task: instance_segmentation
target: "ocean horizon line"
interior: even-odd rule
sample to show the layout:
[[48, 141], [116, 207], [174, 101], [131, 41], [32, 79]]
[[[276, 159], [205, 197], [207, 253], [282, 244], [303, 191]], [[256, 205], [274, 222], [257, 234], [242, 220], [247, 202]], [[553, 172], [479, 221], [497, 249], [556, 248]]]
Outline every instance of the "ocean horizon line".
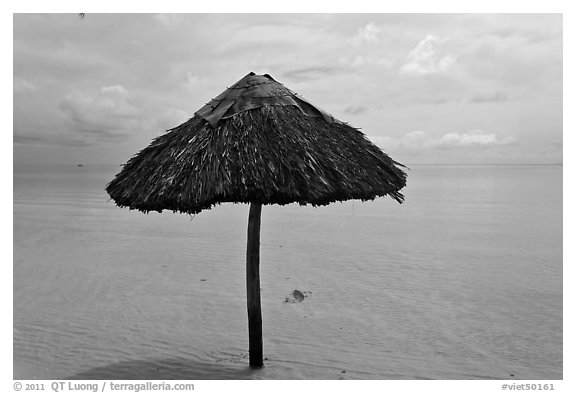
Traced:
[[[563, 166], [563, 162], [557, 163], [531, 163], [527, 162], [525, 163], [410, 163], [402, 164], [407, 167], [414, 166]], [[88, 166], [107, 166], [111, 167], [116, 166], [122, 166], [126, 163], [85, 163], [77, 162], [75, 163], [55, 163], [51, 164], [45, 163], [25, 163], [13, 164], [13, 167], [38, 166], [75, 166], [79, 167]]]

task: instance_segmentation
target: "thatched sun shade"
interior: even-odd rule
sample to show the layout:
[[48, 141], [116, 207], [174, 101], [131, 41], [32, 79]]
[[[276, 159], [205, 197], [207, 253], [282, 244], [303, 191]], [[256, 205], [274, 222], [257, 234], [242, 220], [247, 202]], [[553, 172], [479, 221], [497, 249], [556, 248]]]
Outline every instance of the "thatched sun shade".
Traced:
[[368, 200], [387, 195], [401, 203], [404, 198], [400, 191], [406, 185], [406, 174], [399, 168], [400, 164], [393, 160], [367, 139], [362, 132], [334, 118], [297, 95], [269, 76], [250, 73], [196, 112], [194, 117], [153, 140], [151, 144], [129, 160], [119, 174], [107, 185], [106, 190], [117, 205], [146, 212], [166, 210], [194, 214], [223, 202], [250, 203], [246, 268], [250, 366], [263, 367], [262, 330], [260, 298], [259, 252], [260, 217], [262, 205], [296, 203], [315, 206], [353, 199]]
[[120, 206], [143, 211], [161, 211], [165, 209], [194, 214], [223, 202], [274, 204], [282, 205], [292, 203], [317, 206], [350, 199], [371, 200], [376, 197], [388, 195], [401, 203], [404, 199], [399, 190], [405, 186], [406, 174], [395, 165], [398, 164], [367, 139], [359, 130], [335, 119], [313, 106], [267, 75], [261, 76], [250, 73], [197, 112], [193, 118], [161, 135], [128, 162], [106, 189], [114, 201]]

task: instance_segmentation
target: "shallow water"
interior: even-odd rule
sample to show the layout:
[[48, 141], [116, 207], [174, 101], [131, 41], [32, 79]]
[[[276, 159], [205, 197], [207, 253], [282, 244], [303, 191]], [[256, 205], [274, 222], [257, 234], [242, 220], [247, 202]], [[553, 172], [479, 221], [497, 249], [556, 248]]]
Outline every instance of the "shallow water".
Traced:
[[[262, 215], [261, 268], [265, 369], [252, 371], [247, 368], [247, 321], [245, 299], [245, 242], [248, 205], [224, 204], [193, 217], [168, 212], [144, 214], [115, 207], [103, 189], [120, 167], [102, 166], [15, 167], [14, 169], [14, 377], [20, 379], [171, 379], [562, 379], [562, 166], [413, 166], [409, 174], [405, 204], [399, 205], [388, 197], [365, 203], [352, 201], [321, 208], [290, 206], [264, 206]], [[284, 302], [295, 288], [308, 294], [302, 302]]]

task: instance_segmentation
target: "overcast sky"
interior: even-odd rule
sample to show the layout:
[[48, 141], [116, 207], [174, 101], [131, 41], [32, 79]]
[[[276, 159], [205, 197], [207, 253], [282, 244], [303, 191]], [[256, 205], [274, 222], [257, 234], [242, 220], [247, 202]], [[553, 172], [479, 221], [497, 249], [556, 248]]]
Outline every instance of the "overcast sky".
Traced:
[[121, 164], [147, 145], [154, 137], [192, 117], [195, 111], [249, 72], [266, 73], [337, 118], [361, 129], [366, 135], [399, 162], [410, 163], [562, 163], [562, 17], [558, 14], [273, 14], [178, 14], [172, 15], [88, 14], [81, 20], [76, 14], [14, 15], [14, 164]]

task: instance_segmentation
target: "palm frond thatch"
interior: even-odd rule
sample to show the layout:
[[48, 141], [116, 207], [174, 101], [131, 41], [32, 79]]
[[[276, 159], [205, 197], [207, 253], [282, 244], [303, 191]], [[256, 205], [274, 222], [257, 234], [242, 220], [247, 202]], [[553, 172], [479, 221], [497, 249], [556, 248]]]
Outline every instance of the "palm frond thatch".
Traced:
[[406, 184], [406, 174], [397, 166], [402, 166], [369, 141], [359, 130], [337, 120], [313, 106], [268, 76], [259, 76], [251, 73], [197, 112], [194, 117], [153, 140], [151, 144], [129, 160], [120, 173], [107, 185], [106, 190], [117, 205], [146, 212], [168, 210], [193, 214], [223, 202], [274, 204], [326, 205], [332, 202], [353, 199], [368, 200], [388, 195], [400, 203], [404, 198], [400, 191]]

